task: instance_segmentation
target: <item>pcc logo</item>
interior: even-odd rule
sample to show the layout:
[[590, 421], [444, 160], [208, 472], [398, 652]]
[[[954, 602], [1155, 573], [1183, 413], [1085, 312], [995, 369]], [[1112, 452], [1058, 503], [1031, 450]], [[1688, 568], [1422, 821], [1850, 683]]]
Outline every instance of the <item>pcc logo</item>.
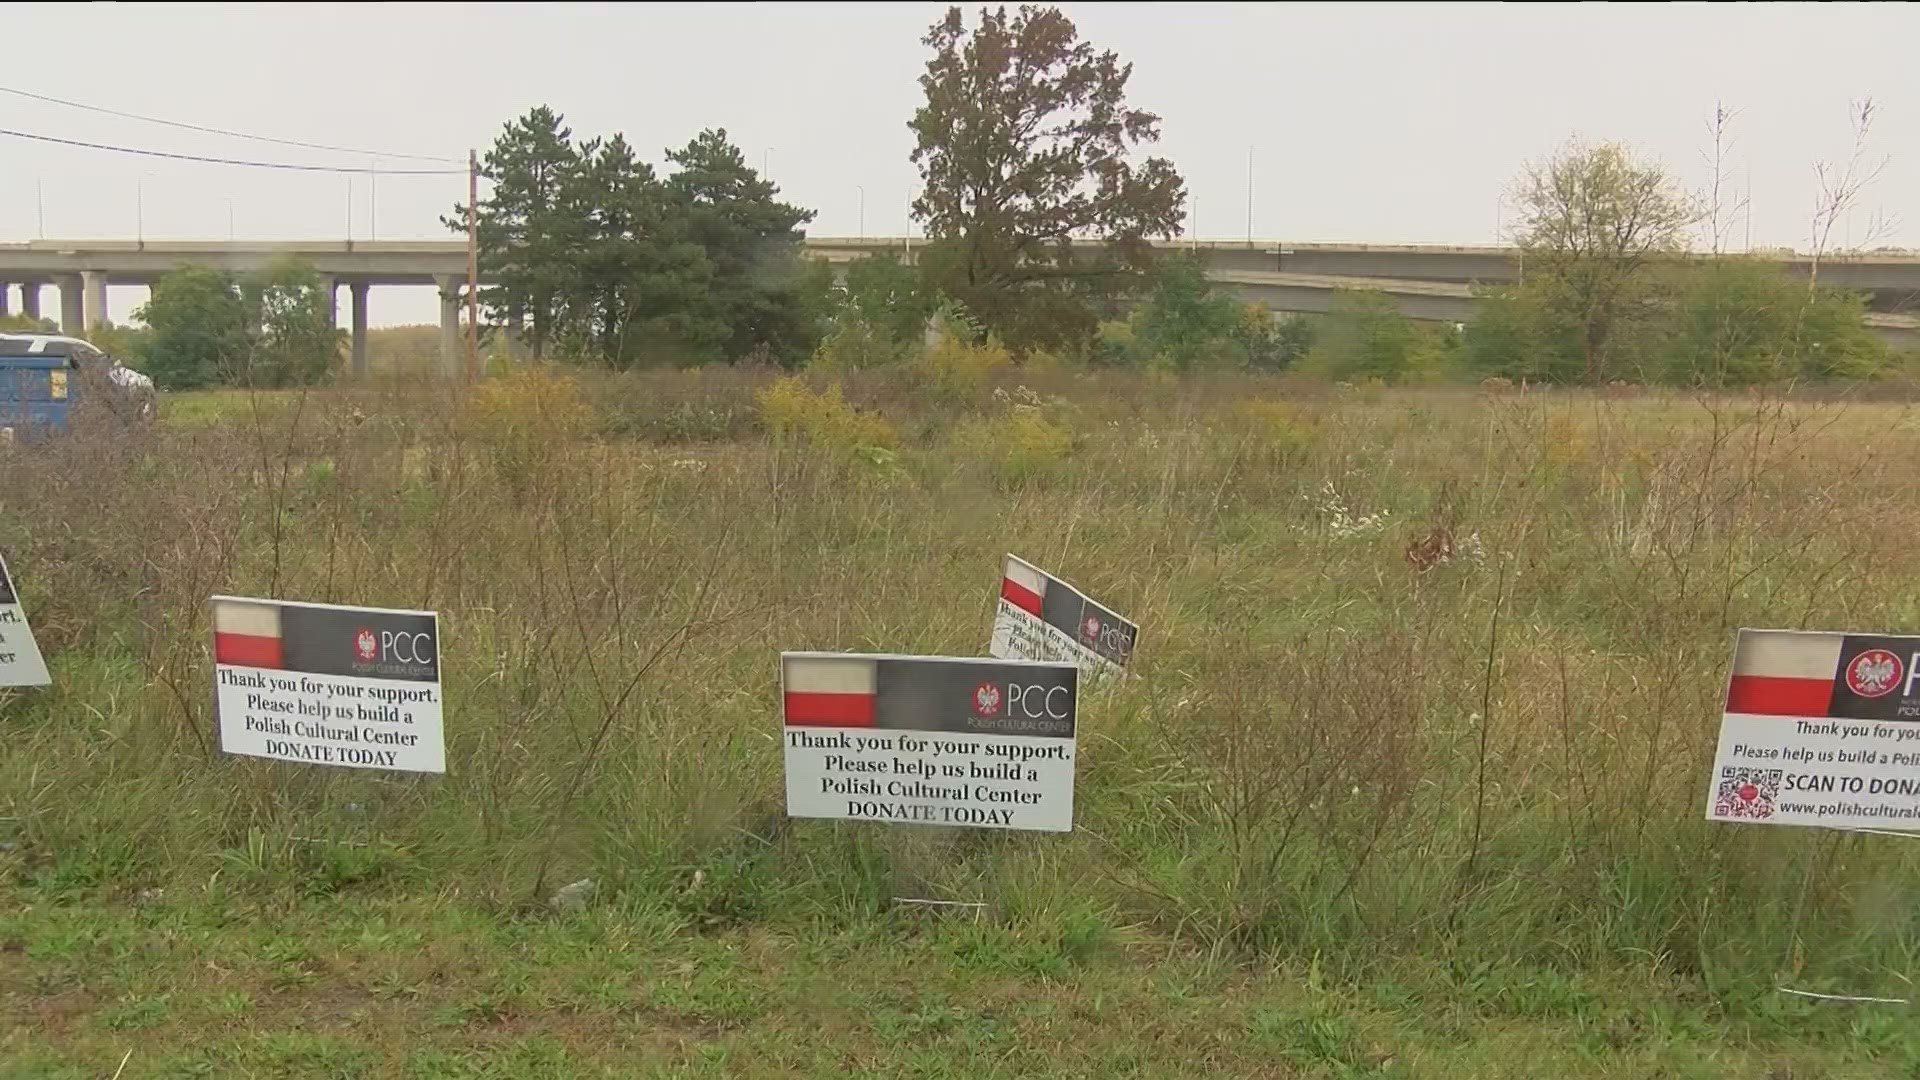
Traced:
[[990, 719], [1005, 715], [1010, 718], [1068, 720], [1072, 718], [1072, 690], [1066, 686], [1045, 686], [1009, 682], [1004, 690], [994, 682], [986, 681], [977, 685], [971, 693], [971, 709], [976, 716]]
[[364, 665], [389, 664], [416, 666], [432, 665], [435, 661], [434, 642], [431, 633], [384, 630], [377, 631], [363, 626], [354, 632], [351, 645], [355, 660]]

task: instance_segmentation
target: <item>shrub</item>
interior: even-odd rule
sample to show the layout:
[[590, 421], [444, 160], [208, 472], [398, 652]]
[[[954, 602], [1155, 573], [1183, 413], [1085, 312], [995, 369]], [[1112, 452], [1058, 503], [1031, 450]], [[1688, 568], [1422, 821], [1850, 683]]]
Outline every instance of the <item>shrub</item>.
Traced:
[[863, 317], [857, 310], [845, 309], [838, 314], [807, 365], [809, 369], [831, 374], [839, 374], [893, 365], [906, 356], [907, 348], [890, 338]]
[[1392, 299], [1377, 291], [1337, 289], [1329, 312], [1320, 325], [1317, 340], [1305, 363], [1313, 373], [1330, 380], [1359, 384], [1374, 380], [1387, 384], [1419, 381], [1434, 374], [1441, 358], [1439, 350], [1415, 324], [1400, 314]]
[[974, 393], [983, 387], [992, 375], [1012, 368], [1012, 356], [1006, 348], [993, 338], [975, 342], [951, 333], [942, 333], [940, 338], [923, 352], [919, 362], [919, 371], [931, 388], [943, 395], [950, 397]]
[[1135, 332], [1131, 323], [1120, 320], [1100, 322], [1090, 355], [1094, 363], [1105, 366], [1129, 366], [1139, 361], [1139, 355]]
[[1314, 343], [1316, 332], [1316, 321], [1304, 315], [1277, 316], [1262, 303], [1250, 302], [1243, 306], [1233, 336], [1236, 343], [1244, 352], [1246, 366], [1254, 370], [1277, 371], [1289, 367], [1307, 355]]
[[151, 329], [144, 342], [138, 365], [164, 389], [193, 389], [225, 382], [241, 369], [250, 348], [250, 313], [233, 276], [207, 267], [184, 267], [163, 275], [152, 284], [149, 300], [134, 315]]
[[1888, 352], [1864, 325], [1865, 303], [1861, 297], [1831, 289], [1812, 290], [1777, 266], [1746, 259], [1719, 259], [1690, 270], [1677, 281], [1658, 356], [1658, 366], [1647, 375], [1669, 384], [1717, 387], [1752, 385], [1796, 379], [1873, 378], [1884, 371]]
[[1243, 307], [1231, 296], [1214, 290], [1202, 264], [1193, 258], [1177, 257], [1163, 267], [1133, 319], [1136, 338], [1151, 358], [1183, 371], [1228, 360], [1243, 319]]
[[489, 460], [517, 499], [532, 494], [567, 445], [586, 437], [594, 421], [594, 413], [578, 381], [554, 364], [526, 364], [505, 376], [480, 382], [469, 401], [467, 414], [472, 432], [484, 442]]
[[1236, 416], [1246, 424], [1251, 452], [1277, 467], [1286, 466], [1319, 441], [1319, 425], [1315, 418], [1305, 416], [1294, 406], [1286, 402], [1264, 399], [1242, 401], [1235, 409]]
[[313, 269], [299, 262], [281, 261], [256, 280], [242, 282], [222, 271], [204, 267], [182, 267], [161, 276], [152, 286], [149, 301], [134, 313], [150, 330], [137, 342], [136, 364], [165, 389], [190, 389], [225, 383], [270, 387], [315, 383], [330, 374], [339, 356], [339, 332], [328, 324], [325, 293]]
[[893, 349], [897, 358], [921, 342], [928, 319], [935, 313], [935, 297], [923, 286], [917, 268], [903, 264], [891, 253], [882, 253], [855, 260], [847, 265], [842, 312], [854, 315], [882, 341]]
[[790, 376], [778, 379], [756, 392], [755, 397], [762, 423], [776, 438], [795, 439], [851, 456], [860, 456], [870, 448], [891, 449], [898, 443], [897, 434], [891, 424], [879, 415], [861, 412], [847, 402], [838, 383], [831, 384], [823, 391], [812, 390], [800, 377]]
[[34, 319], [22, 314], [0, 315], [0, 332], [33, 333], [57, 333], [59, 329], [58, 324], [52, 320], [44, 318]]
[[997, 484], [1004, 488], [1015, 488], [1030, 482], [1054, 479], [1064, 474], [1071, 456], [1074, 441], [1072, 431], [1063, 423], [1050, 421], [1037, 409], [1018, 408], [1001, 416], [971, 418], [956, 428], [953, 440], [960, 444], [982, 448], [990, 471]]
[[340, 332], [330, 324], [329, 299], [314, 269], [299, 261], [284, 260], [277, 262], [258, 278], [242, 285], [253, 324], [258, 326], [242, 377], [249, 385], [268, 386], [308, 385], [329, 377], [340, 358]]

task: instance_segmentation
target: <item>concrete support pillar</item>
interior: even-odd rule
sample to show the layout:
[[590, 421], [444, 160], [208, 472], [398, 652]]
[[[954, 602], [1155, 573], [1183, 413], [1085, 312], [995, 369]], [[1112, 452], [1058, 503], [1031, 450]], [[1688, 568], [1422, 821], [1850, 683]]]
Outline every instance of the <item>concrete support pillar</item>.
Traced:
[[369, 284], [365, 282], [354, 282], [350, 284], [351, 322], [351, 369], [354, 379], [365, 379], [368, 374], [367, 343], [367, 318]]
[[9, 291], [10, 283], [0, 282], [0, 318], [5, 318], [10, 314], [9, 303], [10, 305]]
[[338, 281], [333, 276], [321, 275], [319, 280], [326, 316], [326, 325], [330, 328], [337, 328], [337, 293]]
[[462, 349], [460, 320], [463, 278], [439, 277], [435, 279], [440, 299], [440, 347], [442, 376], [449, 379], [459, 379], [462, 369]]
[[36, 282], [29, 282], [20, 284], [21, 296], [21, 312], [27, 318], [37, 320], [41, 317], [40, 298], [40, 284]]
[[79, 274], [64, 274], [57, 279], [61, 297], [61, 309], [60, 326], [61, 332], [69, 336], [78, 336], [85, 333], [81, 296], [82, 282]]
[[88, 330], [108, 324], [107, 291], [108, 280], [105, 271], [82, 271], [83, 327]]

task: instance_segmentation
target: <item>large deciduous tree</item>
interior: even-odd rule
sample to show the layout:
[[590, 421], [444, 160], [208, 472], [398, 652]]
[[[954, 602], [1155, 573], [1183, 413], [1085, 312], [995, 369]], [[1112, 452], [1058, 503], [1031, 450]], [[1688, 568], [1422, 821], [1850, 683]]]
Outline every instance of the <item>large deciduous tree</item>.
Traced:
[[[979, 25], [970, 31], [959, 8], [952, 8], [923, 40], [934, 52], [920, 81], [927, 99], [909, 124], [918, 141], [912, 155], [925, 185], [912, 210], [934, 241], [923, 262], [931, 283], [1016, 347], [1083, 345], [1096, 327], [1096, 303], [1138, 288], [1151, 262], [1150, 237], [1175, 235], [1185, 198], [1182, 180], [1168, 161], [1154, 156], [1135, 166], [1128, 158], [1135, 147], [1158, 140], [1159, 117], [1128, 106], [1125, 94], [1132, 66], [1080, 39], [1072, 22], [1055, 8], [1023, 6], [1011, 17], [1004, 7], [980, 12]], [[1098, 256], [1073, 251], [1075, 239], [1106, 242]]]
[[1528, 165], [1516, 187], [1521, 219], [1519, 235], [1527, 281], [1547, 291], [1547, 303], [1575, 325], [1586, 383], [1604, 382], [1617, 362], [1611, 347], [1624, 329], [1651, 310], [1651, 286], [1646, 271], [1656, 259], [1684, 251], [1689, 228], [1702, 216], [1696, 203], [1661, 166], [1635, 158], [1626, 147], [1611, 142], [1590, 147], [1573, 141], [1545, 161]]
[[240, 280], [223, 270], [185, 265], [159, 277], [151, 287], [149, 299], [133, 316], [149, 328], [138, 340], [139, 365], [164, 389], [190, 389], [221, 384], [273, 387], [316, 383], [328, 378], [340, 356], [340, 333], [331, 324], [325, 287], [311, 265], [284, 258], [257, 275]]
[[152, 285], [148, 301], [132, 314], [150, 329], [141, 342], [140, 366], [163, 388], [171, 390], [195, 389], [227, 382], [243, 368], [252, 345], [252, 314], [233, 275], [210, 267], [183, 266], [160, 276]]
[[277, 260], [257, 276], [241, 284], [256, 330], [241, 382], [259, 386], [311, 385], [329, 377], [340, 358], [341, 333], [332, 325], [331, 296], [312, 266], [296, 259], [285, 258]]

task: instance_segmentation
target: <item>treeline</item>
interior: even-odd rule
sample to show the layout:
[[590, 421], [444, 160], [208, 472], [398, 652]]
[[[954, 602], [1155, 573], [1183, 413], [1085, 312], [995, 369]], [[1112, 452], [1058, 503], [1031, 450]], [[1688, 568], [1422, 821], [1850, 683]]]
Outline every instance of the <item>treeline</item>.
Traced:
[[[1084, 355], [1103, 320], [1124, 314], [1156, 270], [1149, 239], [1174, 235], [1183, 216], [1184, 184], [1164, 158], [1130, 159], [1133, 149], [1158, 139], [1158, 117], [1127, 106], [1128, 66], [1080, 41], [1072, 22], [1054, 8], [984, 11], [970, 29], [957, 8], [929, 29], [924, 103], [909, 121], [923, 187], [912, 210], [929, 237], [912, 269], [884, 258], [855, 265], [841, 291], [826, 266], [804, 259], [802, 228], [815, 213], [779, 200], [777, 188], [749, 167], [722, 130], [708, 131], [666, 157], [664, 174], [638, 159], [623, 136], [576, 141], [558, 113], [543, 106], [508, 124], [486, 155], [483, 172], [491, 192], [477, 203], [478, 247], [490, 284], [480, 295], [490, 319], [537, 356], [557, 355], [627, 366], [755, 358], [800, 367], [822, 349], [859, 366], [883, 361], [919, 339], [933, 310], [944, 307], [1021, 355], [1033, 350]], [[457, 207], [448, 228], [464, 229], [464, 207]]]
[[[476, 205], [479, 257], [492, 284], [479, 291], [490, 322], [524, 341], [532, 356], [591, 357], [620, 369], [644, 362], [697, 362], [758, 357], [789, 364], [802, 362], [815, 344], [831, 273], [802, 259], [803, 226], [815, 213], [777, 200], [777, 189], [751, 169], [723, 130], [708, 130], [665, 157], [671, 170], [662, 176], [619, 134], [576, 141], [560, 114], [541, 106], [508, 125], [485, 156], [482, 171], [492, 190]], [[448, 224], [464, 228], [465, 206], [457, 206]]]
[[[1278, 317], [1210, 283], [1201, 263], [1153, 248], [1185, 220], [1185, 182], [1165, 158], [1135, 156], [1159, 137], [1159, 117], [1126, 101], [1131, 66], [1085, 42], [1057, 9], [983, 10], [971, 28], [956, 7], [928, 30], [923, 102], [909, 121], [922, 186], [912, 211], [927, 235], [912, 264], [881, 254], [834, 270], [805, 256], [803, 231], [815, 212], [786, 202], [719, 129], [704, 131], [654, 167], [619, 134], [577, 139], [560, 114], [542, 105], [506, 125], [483, 159], [486, 194], [475, 206], [489, 352], [630, 367], [752, 360], [788, 367], [872, 368], [923, 357], [930, 333], [1021, 362], [1199, 369], [1295, 370], [1334, 380], [1394, 383], [1479, 379], [1598, 385], [1620, 380], [1706, 386], [1879, 377], [1897, 361], [1865, 324], [1865, 298], [1790, 277], [1776, 264], [1719, 255], [1727, 210], [1688, 193], [1668, 173], [1617, 145], [1571, 145], [1525, 170], [1516, 188], [1520, 283], [1484, 290], [1465, 325], [1411, 323], [1385, 295], [1339, 292], [1325, 315]], [[263, 289], [193, 269], [163, 283], [144, 314], [154, 329], [140, 355], [163, 386], [198, 386], [242, 373], [258, 382], [310, 380], [332, 370], [338, 350], [319, 347], [314, 286], [288, 278]], [[1703, 222], [1710, 223], [1711, 258], [1687, 253]], [[466, 208], [457, 204], [445, 224], [464, 232]]]
[[162, 389], [187, 390], [222, 385], [277, 387], [318, 383], [334, 375], [342, 354], [343, 333], [333, 326], [331, 300], [321, 279], [308, 263], [284, 258], [258, 274], [238, 275], [210, 267], [184, 266], [161, 276], [152, 284], [148, 301], [132, 313], [138, 326], [97, 325], [86, 334], [93, 343], [125, 363], [148, 374]]

